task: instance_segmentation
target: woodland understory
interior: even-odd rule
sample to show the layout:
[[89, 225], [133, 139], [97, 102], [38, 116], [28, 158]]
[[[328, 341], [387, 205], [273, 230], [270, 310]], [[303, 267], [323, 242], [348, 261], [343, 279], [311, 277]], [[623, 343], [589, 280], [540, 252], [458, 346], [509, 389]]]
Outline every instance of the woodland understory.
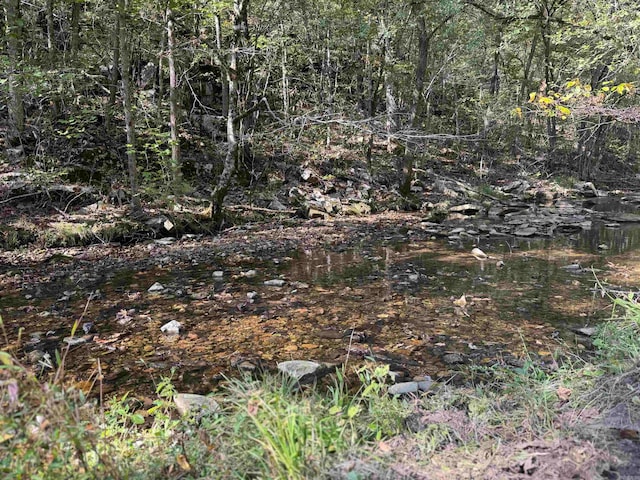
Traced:
[[[640, 74], [640, 11], [635, 0], [223, 0], [186, 2], [182, 0], [4, 0], [0, 26], [0, 333], [0, 472], [14, 478], [636, 478], [639, 426], [638, 262], [631, 246], [638, 238], [640, 186], [638, 78]], [[335, 352], [320, 389], [278, 377], [277, 361], [325, 356]], [[213, 394], [220, 411], [180, 417], [175, 402], [178, 388]], [[433, 378], [433, 388], [406, 396], [389, 394], [393, 362], [401, 364], [407, 380]], [[601, 323], [584, 331], [539, 318], [539, 290], [549, 313]], [[574, 249], [577, 236], [598, 224], [612, 241]], [[498, 304], [516, 290], [524, 296], [514, 312], [520, 337]], [[597, 302], [584, 277], [598, 261], [603, 270]], [[160, 326], [175, 316], [187, 327], [170, 342]], [[607, 197], [622, 201], [625, 211], [597, 212], [596, 203]], [[482, 341], [487, 330], [479, 318], [516, 342]], [[605, 296], [614, 301], [613, 322], [602, 322]], [[427, 333], [407, 330], [406, 318], [424, 320]], [[573, 341], [555, 350], [561, 328]], [[57, 324], [72, 317], [72, 335]], [[325, 267], [336, 277], [312, 276]], [[534, 243], [561, 240], [547, 250]], [[417, 363], [420, 351], [438, 353]], [[42, 375], [44, 354], [54, 359]], [[437, 263], [419, 266], [422, 254]]]
[[[25, 201], [29, 211], [53, 198], [63, 215], [98, 202], [129, 206], [132, 219], [144, 218], [144, 208], [196, 212], [210, 232], [233, 223], [224, 201], [254, 213], [278, 210], [309, 215], [312, 190], [340, 197], [341, 203], [366, 202], [373, 211], [422, 208], [438, 174], [490, 187], [521, 176], [544, 180], [554, 174], [569, 180], [608, 181], [612, 188], [632, 189], [637, 165], [637, 102], [634, 82], [638, 74], [638, 12], [633, 2], [559, 1], [476, 3], [472, 1], [294, 2], [225, 1], [201, 3], [87, 2], [23, 2], [11, 0], [4, 5], [0, 125], [4, 143], [0, 208], [5, 218], [21, 217]], [[294, 189], [303, 181], [309, 189]]]

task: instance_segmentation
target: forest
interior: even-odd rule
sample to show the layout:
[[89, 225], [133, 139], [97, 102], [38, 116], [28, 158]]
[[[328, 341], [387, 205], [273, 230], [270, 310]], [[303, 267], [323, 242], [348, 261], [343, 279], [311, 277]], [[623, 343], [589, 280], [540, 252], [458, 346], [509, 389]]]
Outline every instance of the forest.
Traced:
[[634, 479], [640, 469], [640, 96], [640, 8], [635, 0], [163, 0], [3, 0], [0, 25], [0, 476], [7, 479], [248, 478], [309, 479]]

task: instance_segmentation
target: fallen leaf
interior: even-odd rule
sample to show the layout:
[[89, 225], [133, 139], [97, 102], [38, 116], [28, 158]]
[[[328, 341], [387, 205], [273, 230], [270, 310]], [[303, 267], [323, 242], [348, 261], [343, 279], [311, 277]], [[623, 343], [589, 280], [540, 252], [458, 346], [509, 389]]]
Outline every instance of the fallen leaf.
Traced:
[[464, 293], [460, 298], [456, 299], [453, 301], [454, 305], [459, 306], [457, 307], [465, 308], [467, 304], [466, 297]]
[[568, 388], [560, 386], [557, 390], [556, 393], [558, 397], [561, 401], [568, 401], [572, 394], [572, 390]]
[[191, 467], [187, 459], [183, 454], [180, 454], [176, 456], [176, 460], [178, 464], [182, 470], [187, 472], [191, 471]]

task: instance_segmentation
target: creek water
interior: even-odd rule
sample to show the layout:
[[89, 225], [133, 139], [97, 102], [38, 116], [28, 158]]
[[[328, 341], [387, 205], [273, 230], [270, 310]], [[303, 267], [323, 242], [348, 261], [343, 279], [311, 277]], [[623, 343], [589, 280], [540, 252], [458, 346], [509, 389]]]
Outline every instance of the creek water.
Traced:
[[[2, 314], [12, 339], [22, 328], [20, 352], [46, 374], [42, 353], [55, 358], [55, 350], [62, 351], [74, 321], [81, 318], [77, 336], [84, 339], [69, 349], [67, 370], [83, 388], [90, 388], [99, 362], [105, 391], [150, 390], [161, 375], [171, 375], [178, 388], [202, 393], [212, 389], [224, 375], [236, 375], [239, 371], [273, 367], [278, 360], [301, 359], [356, 365], [369, 360], [388, 363], [410, 375], [426, 374], [444, 379], [454, 374], [461, 364], [519, 363], [524, 357], [552, 363], [554, 352], [568, 348], [583, 348], [590, 341], [575, 330], [596, 324], [610, 315], [610, 300], [602, 295], [601, 285], [607, 282], [634, 290], [640, 235], [640, 226], [595, 220], [590, 229], [554, 238], [480, 237], [452, 242], [440, 239], [409, 241], [411, 232], [382, 233], [373, 241], [340, 251], [320, 249], [294, 252], [270, 261], [217, 259], [188, 265], [175, 263], [170, 254], [145, 268], [121, 266], [99, 273], [88, 265], [72, 267], [69, 273], [37, 286], [27, 287], [28, 282], [2, 294]], [[179, 335], [165, 335], [159, 328], [172, 319], [182, 323]], [[483, 249], [490, 257], [479, 261], [469, 253], [474, 246]], [[157, 281], [166, 287], [155, 294], [147, 291]], [[284, 279], [283, 286], [268, 286], [265, 280]], [[97, 290], [101, 293], [87, 304], [88, 293]], [[596, 207], [614, 211], [614, 204]]]

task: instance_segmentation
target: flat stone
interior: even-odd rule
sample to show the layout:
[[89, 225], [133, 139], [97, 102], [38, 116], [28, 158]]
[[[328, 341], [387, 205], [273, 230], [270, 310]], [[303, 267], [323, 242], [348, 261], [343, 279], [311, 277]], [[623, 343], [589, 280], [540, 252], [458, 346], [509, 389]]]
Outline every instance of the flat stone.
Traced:
[[149, 286], [148, 292], [157, 292], [165, 290], [165, 288], [161, 283], [157, 282], [155, 282], [150, 288]]
[[178, 412], [182, 415], [190, 413], [203, 411], [212, 412], [219, 410], [219, 404], [211, 398], [202, 395], [185, 393], [179, 393], [174, 396], [174, 403]]
[[70, 346], [74, 346], [83, 344], [87, 342], [89, 338], [81, 337], [66, 337], [62, 340]]
[[467, 203], [467, 204], [458, 205], [450, 207], [449, 210], [450, 213], [460, 213], [465, 215], [469, 215], [469, 216], [477, 214], [478, 212], [482, 210], [482, 206]]
[[314, 374], [321, 368], [320, 364], [312, 361], [300, 360], [292, 360], [290, 361], [281, 362], [277, 364], [278, 370], [298, 380], [305, 376]]
[[264, 282], [265, 287], [266, 286], [281, 287], [285, 285], [286, 281], [281, 279], [272, 279]]
[[388, 392], [389, 395], [394, 395], [396, 396], [409, 394], [413, 393], [417, 393], [419, 390], [419, 386], [418, 382], [411, 381], [407, 382], [397, 383], [389, 387]]
[[574, 330], [576, 332], [583, 335], [591, 337], [591, 336], [595, 335], [598, 330], [596, 327], [581, 327], [583, 328], [578, 328]]
[[609, 221], [621, 223], [640, 223], [640, 215], [631, 213], [618, 213], [614, 214], [606, 215], [605, 219]]
[[176, 241], [176, 238], [172, 237], [165, 237], [158, 239], [154, 240], [155, 245], [156, 244], [163, 245], [166, 245], [164, 246], [172, 244]]
[[181, 323], [175, 320], [173, 320], [161, 326], [161, 331], [166, 334], [178, 334], [182, 325]]
[[517, 229], [514, 231], [514, 235], [526, 237], [535, 235], [538, 231], [536, 227], [524, 227], [526, 228], [521, 228]]
[[222, 278], [224, 276], [224, 272], [219, 270], [218, 271], [214, 271], [212, 275], [213, 275], [214, 278]]
[[460, 364], [464, 362], [464, 359], [462, 355], [458, 353], [448, 353], [443, 356], [442, 359], [444, 363], [449, 365], [456, 364]]

